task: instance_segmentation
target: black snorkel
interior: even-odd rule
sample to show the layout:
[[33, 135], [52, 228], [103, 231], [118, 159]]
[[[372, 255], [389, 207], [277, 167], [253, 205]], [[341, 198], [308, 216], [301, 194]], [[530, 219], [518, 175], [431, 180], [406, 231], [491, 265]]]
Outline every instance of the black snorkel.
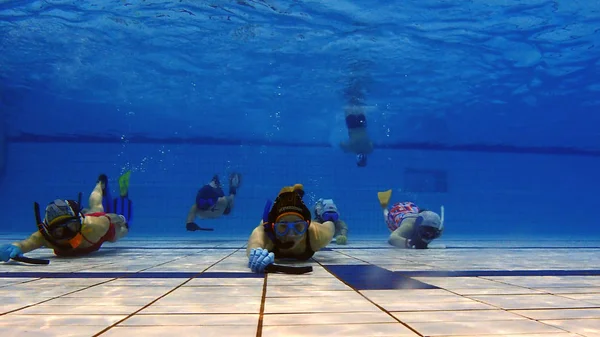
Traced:
[[[51, 262], [50, 261], [45, 259], [40, 259], [30, 258], [23, 256], [16, 256], [11, 259], [15, 261], [31, 264], [42, 265], [47, 265]], [[39, 230], [45, 238], [46, 238], [44, 230], [40, 229], [41, 223], [41, 218], [39, 208], [39, 204], [36, 202], [34, 202], [34, 213], [37, 225]]]

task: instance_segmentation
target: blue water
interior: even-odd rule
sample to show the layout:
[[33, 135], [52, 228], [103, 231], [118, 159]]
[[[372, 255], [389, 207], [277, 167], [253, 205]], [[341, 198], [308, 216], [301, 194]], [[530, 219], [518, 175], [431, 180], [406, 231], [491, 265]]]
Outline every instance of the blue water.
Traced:
[[[447, 227], [445, 236], [478, 234], [511, 236], [550, 234], [580, 236], [600, 236], [600, 225], [597, 220], [600, 158], [600, 27], [600, 2], [594, 1], [260, 1], [0, 1], [0, 108], [2, 123], [0, 231], [26, 233], [33, 230], [31, 203], [89, 193], [99, 173], [108, 173], [115, 196], [117, 175], [132, 169], [131, 197], [136, 203], [135, 235], [184, 235], [185, 216], [198, 188], [216, 173], [242, 172], [245, 178], [232, 216], [212, 223], [219, 230], [202, 236], [247, 236], [260, 219], [265, 199], [274, 197], [282, 185], [300, 182], [306, 186], [310, 207], [318, 197], [334, 198], [353, 235], [387, 238], [375, 193], [392, 187], [394, 201], [413, 200], [427, 208], [446, 207]], [[346, 88], [353, 81], [360, 84], [360, 93], [364, 94], [370, 135], [377, 147], [366, 168], [357, 168], [352, 155], [343, 153], [337, 145], [347, 137], [343, 111], [348, 95]]]

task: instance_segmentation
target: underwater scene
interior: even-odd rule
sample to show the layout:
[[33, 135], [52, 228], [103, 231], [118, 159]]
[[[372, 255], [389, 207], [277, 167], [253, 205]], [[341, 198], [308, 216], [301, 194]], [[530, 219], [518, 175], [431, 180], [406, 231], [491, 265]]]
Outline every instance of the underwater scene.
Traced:
[[600, 207], [600, 2], [589, 0], [410, 0], [406, 1], [214, 0], [0, 0], [0, 335], [7, 336], [369, 336], [523, 336], [600, 336], [600, 223], [594, 215]]

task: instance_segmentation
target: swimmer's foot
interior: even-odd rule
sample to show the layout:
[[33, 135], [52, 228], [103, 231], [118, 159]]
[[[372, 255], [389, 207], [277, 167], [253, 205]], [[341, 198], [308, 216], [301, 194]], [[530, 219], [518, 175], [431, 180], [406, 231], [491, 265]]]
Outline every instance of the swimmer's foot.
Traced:
[[106, 174], [100, 174], [98, 178], [97, 182], [101, 183], [102, 191], [102, 193], [103, 197], [106, 193], [106, 189], [108, 184], [108, 178]]
[[210, 185], [211, 185], [216, 188], [221, 188], [221, 184], [218, 175], [214, 175], [210, 183]]
[[234, 196], [237, 192], [237, 190], [241, 184], [241, 174], [237, 173], [232, 173], [229, 178], [229, 194]]

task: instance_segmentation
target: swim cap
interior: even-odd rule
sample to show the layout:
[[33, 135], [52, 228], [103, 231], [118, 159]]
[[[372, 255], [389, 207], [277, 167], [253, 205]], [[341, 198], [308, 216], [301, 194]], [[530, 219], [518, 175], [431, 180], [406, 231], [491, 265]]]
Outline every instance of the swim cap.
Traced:
[[427, 243], [431, 242], [432, 240], [441, 236], [443, 229], [443, 224], [441, 219], [439, 215], [434, 212], [430, 211], [424, 211], [419, 214], [416, 220], [415, 224], [417, 227], [417, 234], [421, 240]]
[[302, 199], [304, 192], [300, 184], [300, 188], [297, 184], [294, 188], [283, 188], [275, 200], [271, 209], [268, 215], [268, 223], [275, 223], [280, 216], [285, 213], [296, 213], [306, 221], [310, 222], [311, 218], [311, 213], [304, 203]]
[[76, 201], [57, 199], [50, 203], [49, 203], [45, 210], [45, 216], [42, 224], [40, 224], [43, 230], [55, 240], [67, 240], [73, 238], [80, 232], [82, 224], [82, 217], [80, 213], [80, 206]]

